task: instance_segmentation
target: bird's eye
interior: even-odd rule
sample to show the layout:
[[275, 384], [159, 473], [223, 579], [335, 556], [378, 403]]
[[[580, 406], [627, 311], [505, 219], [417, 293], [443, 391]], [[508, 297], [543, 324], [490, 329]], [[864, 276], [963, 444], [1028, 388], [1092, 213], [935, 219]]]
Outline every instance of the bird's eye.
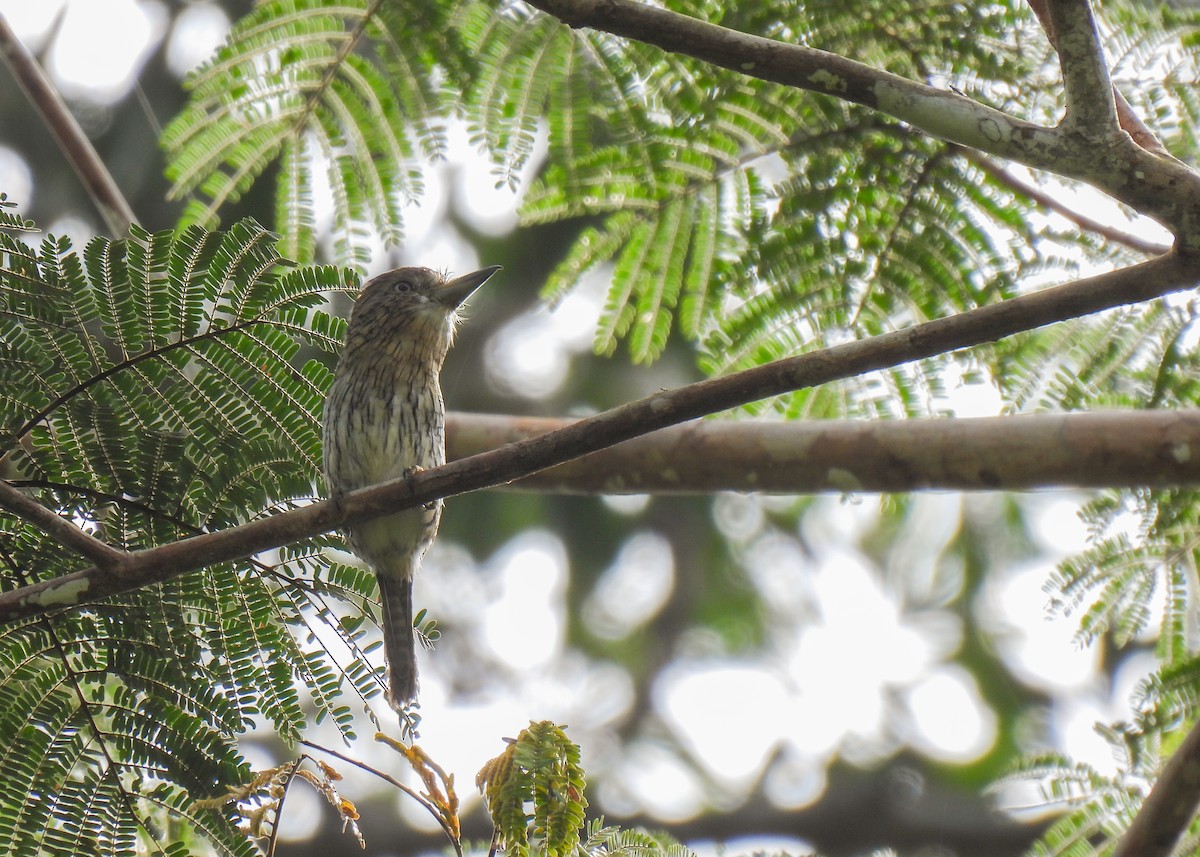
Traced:
[[396, 291], [403, 293], [407, 293], [413, 290], [413, 286], [412, 283], [406, 280], [402, 280], [395, 283], [394, 287]]

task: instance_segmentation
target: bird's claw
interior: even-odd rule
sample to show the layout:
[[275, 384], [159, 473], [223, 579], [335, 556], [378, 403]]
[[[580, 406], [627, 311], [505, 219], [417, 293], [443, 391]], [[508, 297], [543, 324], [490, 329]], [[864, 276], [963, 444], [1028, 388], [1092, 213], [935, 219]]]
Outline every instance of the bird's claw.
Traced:
[[[404, 478], [410, 480], [415, 476], [423, 472], [427, 469], [418, 465], [414, 465], [404, 470]], [[423, 503], [422, 507], [427, 510], [433, 509], [436, 505], [436, 500]]]

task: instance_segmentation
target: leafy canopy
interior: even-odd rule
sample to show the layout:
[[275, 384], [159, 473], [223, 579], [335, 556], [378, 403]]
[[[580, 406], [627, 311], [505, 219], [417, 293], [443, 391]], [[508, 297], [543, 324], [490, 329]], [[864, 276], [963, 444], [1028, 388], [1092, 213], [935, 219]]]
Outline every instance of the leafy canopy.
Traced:
[[[317, 483], [319, 409], [344, 324], [320, 308], [325, 292], [351, 289], [353, 279], [334, 267], [302, 267], [318, 260], [319, 184], [328, 185], [333, 261], [362, 270], [373, 240], [401, 241], [405, 206], [421, 198], [424, 166], [443, 152], [451, 123], [462, 123], [509, 187], [545, 148], [545, 160], [521, 201], [524, 222], [575, 224], [544, 293], [555, 301], [593, 270], [609, 273], [610, 287], [594, 345], [607, 354], [623, 343], [636, 362], [658, 358], [674, 334], [693, 341], [701, 368], [715, 374], [1007, 298], [1047, 272], [1128, 260], [1128, 249], [1044, 216], [1006, 174], [882, 115], [759, 81], [594, 31], [571, 29], [514, 1], [267, 0], [236, 25], [226, 45], [188, 81], [192, 100], [162, 136], [175, 195], [188, 200], [180, 230], [92, 240], [81, 253], [52, 236], [35, 248], [16, 237], [32, 226], [0, 205], [0, 423], [5, 438], [4, 475], [44, 505], [117, 546], [135, 550], [248, 520], [310, 499]], [[235, 740], [260, 717], [293, 742], [306, 722], [295, 683], [351, 738], [347, 696], [373, 698], [378, 678], [361, 658], [362, 611], [346, 616], [336, 602], [366, 603], [374, 584], [360, 568], [331, 561], [321, 538], [269, 557], [222, 566], [80, 610], [4, 628], [0, 635], [0, 737], [8, 763], [0, 794], [0, 847], [14, 854], [131, 851], [169, 819], [228, 854], [253, 851], [206, 799], [251, 778]], [[1137, 307], [974, 352], [788, 397], [776, 404], [788, 414], [909, 414], [933, 411], [952, 359], [993, 378], [1015, 406], [1170, 405], [1191, 401], [1193, 305]], [[903, 4], [866, 0], [853, 4], [666, 4], [715, 23], [823, 48], [948, 88], [1033, 120], [1048, 121], [1060, 108], [1060, 87], [1046, 41], [1022, 2]], [[1117, 533], [1061, 573], [1063, 603], [1085, 609], [1085, 634], [1115, 629], [1123, 641], [1147, 627], [1151, 580], [1167, 589], [1162, 672], [1145, 685], [1146, 715], [1120, 739], [1141, 749], [1128, 773], [1144, 776], [1163, 728], [1195, 715], [1195, 658], [1183, 632], [1196, 595], [1186, 576], [1194, 564], [1190, 494], [1129, 499], [1146, 523], [1134, 545]], [[1199, 116], [1195, 13], [1110, 2], [1103, 9], [1116, 82], [1180, 157], [1194, 155]], [[0, 515], [3, 573], [9, 587], [61, 575], [77, 562], [33, 525]], [[1065, 853], [1114, 806], [1112, 782], [1057, 759], [1037, 771], [1093, 800], [1046, 848]], [[263, 180], [275, 183], [275, 235], [247, 220], [213, 232], [226, 208]], [[531, 823], [561, 854], [577, 827], [548, 816]], [[525, 793], [497, 790], [518, 851]], [[589, 851], [642, 851], [642, 842], [595, 828]], [[341, 664], [318, 635], [292, 634], [317, 621], [334, 630], [352, 655]], [[1100, 528], [1118, 520], [1116, 501], [1092, 509]], [[568, 758], [564, 784], [582, 779]]]
[[[276, 236], [245, 220], [220, 234], [196, 228], [151, 233], [135, 228], [127, 240], [93, 239], [80, 256], [65, 239], [48, 238], [36, 249], [0, 231], [0, 378], [0, 422], [6, 431], [6, 477], [35, 499], [113, 545], [127, 549], [147, 548], [286, 508], [312, 496], [321, 452], [317, 423], [330, 373], [318, 359], [298, 360], [301, 348], [332, 351], [341, 341], [344, 322], [317, 308], [330, 290], [349, 290], [352, 281], [338, 268], [293, 268], [275, 251]], [[290, 547], [276, 562], [245, 560], [55, 616], [6, 626], [0, 632], [0, 726], [9, 771], [0, 787], [0, 849], [15, 855], [53, 852], [132, 851], [143, 814], [178, 813], [234, 854], [248, 847], [219, 817], [190, 803], [222, 785], [249, 779], [235, 739], [261, 717], [291, 743], [306, 723], [296, 681], [310, 692], [319, 720], [330, 716], [348, 737], [352, 735], [346, 695], [375, 696], [378, 678], [361, 660], [361, 619], [338, 619], [332, 602], [371, 598], [374, 582], [359, 568], [328, 563], [322, 539]], [[36, 526], [5, 514], [0, 521], [5, 576], [10, 587], [60, 575], [81, 565]], [[317, 619], [338, 632], [355, 656], [340, 668], [314, 636], [303, 647], [291, 631]]]

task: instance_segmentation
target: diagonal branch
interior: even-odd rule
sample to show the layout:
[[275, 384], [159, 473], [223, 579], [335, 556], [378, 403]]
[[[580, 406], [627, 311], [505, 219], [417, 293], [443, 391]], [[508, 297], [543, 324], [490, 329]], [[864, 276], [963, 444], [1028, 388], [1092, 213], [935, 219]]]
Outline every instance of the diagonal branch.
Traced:
[[111, 235], [120, 237], [126, 234], [130, 225], [137, 223], [136, 216], [97, 152], [55, 88], [36, 61], [0, 14], [0, 52], [25, 94], [41, 116], [102, 216]]
[[1066, 153], [1061, 135], [1054, 129], [1027, 122], [952, 91], [940, 89], [826, 51], [736, 31], [638, 0], [528, 0], [530, 5], [574, 27], [589, 27], [653, 45], [667, 51], [685, 55], [752, 77], [827, 95], [874, 109], [900, 119], [936, 137], [1048, 169]]
[[[1117, 87], [1113, 84], [1116, 114], [1119, 125], [1142, 148], [1159, 155], [1169, 156], [1167, 149], [1136, 113]], [[1037, 17], [1047, 35], [1049, 42], [1057, 49], [1055, 33], [1048, 6], [1048, 0], [1029, 0], [1030, 7]]]
[[1130, 826], [1113, 851], [1111, 857], [1167, 857], [1175, 852], [1175, 846], [1183, 833], [1191, 823], [1200, 804], [1200, 724], [1195, 724], [1172, 755]]
[[1173, 252], [1148, 262], [863, 340], [853, 341], [650, 396], [583, 420], [559, 430], [420, 472], [416, 476], [349, 493], [340, 502], [326, 501], [224, 530], [132, 553], [112, 572], [90, 568], [0, 594], [0, 624], [159, 583], [206, 566], [238, 559], [433, 500], [500, 485], [653, 431], [773, 396], [992, 341], [1059, 321], [1154, 298], [1191, 287], [1200, 279], [1200, 262]]
[[117, 549], [94, 537], [13, 487], [5, 480], [0, 479], [0, 507], [35, 525], [64, 546], [81, 554], [102, 568], [116, 568], [129, 557], [127, 553]]
[[1053, 196], [1035, 185], [1018, 178], [987, 155], [971, 149], [955, 147], [964, 157], [994, 179], [1019, 194], [1074, 223], [1082, 229], [1100, 236], [1108, 241], [1121, 244], [1148, 255], [1160, 255], [1169, 251], [1169, 245], [1161, 244], [1097, 221], [1061, 202]]
[[[1127, 135], [1110, 134], [1105, 145], [1098, 146], [1074, 125], [1051, 129], [1012, 116], [952, 91], [945, 91], [820, 50], [753, 35], [712, 24], [639, 0], [526, 0], [529, 4], [573, 27], [589, 27], [649, 44], [752, 77], [818, 93], [865, 106], [897, 118], [934, 137], [1090, 184], [1170, 228], [1181, 251], [1200, 253], [1200, 175], [1181, 162], [1146, 150]], [[1101, 75], [1093, 61], [1073, 85], [1089, 92]], [[1060, 0], [1074, 5], [1084, 0]]]
[[1039, 17], [1059, 57], [1065, 89], [1066, 113], [1061, 127], [1081, 133], [1090, 140], [1106, 141], [1115, 137], [1119, 130], [1112, 86], [1089, 0], [1044, 0], [1045, 17]]

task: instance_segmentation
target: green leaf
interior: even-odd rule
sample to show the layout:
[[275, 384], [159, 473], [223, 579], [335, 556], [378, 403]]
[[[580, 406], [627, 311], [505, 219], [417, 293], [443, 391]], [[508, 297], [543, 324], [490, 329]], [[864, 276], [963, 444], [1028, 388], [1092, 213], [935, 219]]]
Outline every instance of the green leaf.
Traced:
[[[329, 291], [350, 289], [353, 279], [339, 268], [288, 269], [271, 232], [244, 220], [221, 234], [190, 227], [177, 234], [133, 229], [126, 240], [93, 239], [80, 258], [66, 240], [48, 239], [36, 250], [0, 235], [0, 421], [15, 486], [62, 517], [129, 551], [148, 548], [285, 509], [312, 496], [320, 461], [319, 417], [331, 372], [298, 348], [336, 351], [345, 324], [319, 309]], [[336, 540], [328, 536], [293, 546], [273, 562], [255, 559], [219, 566], [73, 611], [0, 628], [0, 739], [8, 773], [0, 786], [0, 848], [7, 853], [131, 853], [143, 848], [152, 818], [194, 832], [223, 854], [253, 854], [249, 841], [220, 816], [193, 803], [250, 779], [238, 748], [238, 735], [264, 720], [286, 741], [294, 743], [306, 722], [297, 687], [308, 687], [317, 712], [351, 735], [351, 719], [330, 651], [316, 647], [309, 623], [340, 625], [326, 597], [360, 604], [375, 593], [370, 575], [338, 576], [338, 587], [312, 585], [327, 570], [323, 551]], [[38, 528], [0, 512], [4, 589], [56, 577], [85, 564]], [[362, 696], [378, 694], [378, 678], [347, 689]], [[347, 664], [362, 672], [361, 649], [354, 645]]]

